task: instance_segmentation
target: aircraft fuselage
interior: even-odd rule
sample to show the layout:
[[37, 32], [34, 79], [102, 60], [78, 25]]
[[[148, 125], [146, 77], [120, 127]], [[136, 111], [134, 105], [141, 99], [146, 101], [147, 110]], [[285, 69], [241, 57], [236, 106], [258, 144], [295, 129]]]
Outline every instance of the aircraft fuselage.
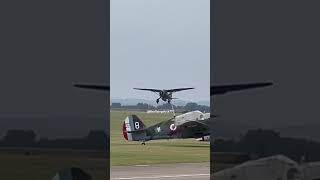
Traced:
[[169, 101], [172, 99], [172, 93], [170, 92], [165, 91], [167, 90], [163, 90], [159, 92], [159, 95], [160, 97], [164, 102]]
[[201, 138], [205, 136], [210, 136], [209, 123], [210, 119], [210, 113], [203, 113], [199, 111], [193, 111], [178, 116], [174, 118], [155, 124], [147, 128], [143, 123], [137, 116], [133, 115], [128, 116], [125, 120], [123, 124], [123, 135], [126, 140], [135, 141], [145, 141], [163, 139], [173, 139], [196, 138]]

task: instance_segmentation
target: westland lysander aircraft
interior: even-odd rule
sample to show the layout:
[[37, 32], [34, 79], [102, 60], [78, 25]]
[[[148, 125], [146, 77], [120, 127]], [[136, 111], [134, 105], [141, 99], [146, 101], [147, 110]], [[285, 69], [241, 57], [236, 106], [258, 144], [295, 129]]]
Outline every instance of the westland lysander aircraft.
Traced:
[[[263, 82], [261, 83], [253, 83], [239, 84], [221, 85], [211, 86], [210, 90], [210, 94], [211, 96], [216, 95], [225, 94], [232, 91], [236, 91], [248, 89], [257, 88], [273, 85], [272, 84], [271, 82]], [[88, 84], [74, 84], [74, 86], [80, 88], [96, 90], [103, 91], [110, 91], [110, 86], [106, 85]], [[195, 88], [191, 88], [189, 89], [193, 89]], [[136, 89], [138, 89], [137, 87]], [[173, 90], [172, 88], [171, 90]]]
[[156, 103], [158, 104], [160, 99], [161, 99], [165, 102], [167, 101], [170, 105], [171, 100], [173, 99], [177, 99], [178, 98], [173, 98], [172, 95], [175, 92], [187, 90], [193, 89], [195, 88], [184, 88], [168, 89], [162, 89], [164, 90], [158, 89], [154, 89], [138, 88], [132, 88], [138, 90], [150, 91], [158, 94], [159, 96], [160, 97], [156, 99]]
[[[135, 115], [131, 115], [126, 118], [124, 122], [122, 127], [123, 135], [126, 140], [133, 141], [140, 141], [145, 145], [145, 141], [161, 139], [193, 138], [196, 138], [200, 140], [209, 140], [210, 135], [210, 131], [209, 127], [210, 119], [215, 116], [210, 117], [210, 113], [203, 113], [199, 111], [193, 111], [177, 116], [173, 117], [173, 118], [156, 124], [149, 127], [146, 127], [140, 119]], [[251, 83], [247, 84], [225, 85], [212, 86], [210, 90], [211, 96], [225, 94], [232, 91], [236, 91], [255, 88], [259, 88], [272, 85], [272, 83]], [[109, 86], [99, 85], [75, 85], [76, 87], [92, 89], [99, 90], [105, 90], [109, 91]]]

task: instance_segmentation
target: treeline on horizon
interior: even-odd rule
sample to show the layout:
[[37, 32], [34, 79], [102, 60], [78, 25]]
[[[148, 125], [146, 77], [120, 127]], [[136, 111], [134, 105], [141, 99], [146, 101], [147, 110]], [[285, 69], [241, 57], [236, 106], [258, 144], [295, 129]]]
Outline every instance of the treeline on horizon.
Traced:
[[[226, 138], [216, 138], [211, 145], [211, 152], [221, 152], [240, 153], [247, 154], [256, 158], [261, 158], [281, 154], [286, 156], [293, 160], [298, 161], [303, 157], [306, 162], [320, 161], [320, 143], [316, 141], [303, 138], [297, 138], [281, 137], [279, 132], [273, 130], [259, 129], [252, 130], [248, 130], [245, 135], [236, 140], [232, 138], [224, 139]], [[31, 130], [8, 130], [4, 137], [0, 139], [0, 147], [33, 148], [69, 149], [93, 150], [104, 151], [109, 150], [109, 138], [105, 131], [99, 130], [90, 131], [87, 135], [81, 138], [64, 138], [53, 139], [43, 138], [37, 139], [36, 133]]]
[[213, 143], [211, 143], [211, 151], [216, 152], [234, 152], [247, 154], [252, 156], [256, 158], [261, 158], [281, 154], [286, 156], [293, 160], [299, 162], [303, 158], [305, 162], [320, 161], [320, 143], [313, 140], [309, 140], [305, 138], [297, 138], [281, 137], [279, 132], [272, 130], [257, 129], [255, 130], [248, 130], [246, 134], [238, 140], [232, 138], [226, 139], [221, 138], [215, 139]]
[[[151, 110], [171, 110], [172, 108], [171, 104], [167, 103], [161, 105], [155, 106], [145, 103], [138, 103], [135, 105], [123, 105], [120, 103], [118, 103], [114, 102], [116, 103], [112, 103], [110, 107], [112, 109], [119, 109], [136, 110], [140, 110], [144, 111]], [[181, 113], [188, 112], [198, 110], [202, 112], [210, 112], [210, 106], [200, 105], [196, 103], [190, 102], [183, 106], [179, 106], [173, 105], [173, 107], [176, 112], [183, 112]]]
[[0, 141], [0, 147], [6, 147], [29, 148], [45, 148], [68, 149], [75, 149], [98, 150], [109, 150], [109, 140], [108, 136], [104, 131], [100, 130], [93, 130], [88, 133], [85, 137], [79, 138], [65, 138], [53, 139], [43, 138], [37, 139], [36, 133], [32, 130], [21, 130], [16, 129], [12, 130], [8, 130], [4, 136]]

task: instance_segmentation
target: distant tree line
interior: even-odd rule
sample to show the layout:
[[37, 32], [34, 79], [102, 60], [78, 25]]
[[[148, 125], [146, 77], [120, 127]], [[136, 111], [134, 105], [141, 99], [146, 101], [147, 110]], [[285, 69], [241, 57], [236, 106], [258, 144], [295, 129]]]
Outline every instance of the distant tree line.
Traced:
[[[130, 109], [146, 111], [149, 110], [171, 110], [172, 108], [171, 104], [167, 103], [160, 105], [156, 106], [150, 105], [146, 103], [139, 103], [135, 105], [123, 105], [120, 103], [112, 103], [110, 107], [112, 108], [110, 109], [126, 109], [130, 110]], [[194, 103], [190, 102], [192, 103], [188, 103], [184, 106], [177, 106], [173, 105], [175, 111], [180, 112], [186, 112], [198, 110], [202, 112], [210, 112], [210, 108], [209, 106], [201, 105], [196, 104], [198, 103]]]
[[30, 130], [8, 130], [6, 134], [0, 141], [0, 147], [12, 147], [35, 148], [46, 148], [69, 149], [78, 149], [101, 150], [105, 150], [109, 149], [109, 139], [107, 135], [104, 131], [96, 130], [90, 131], [87, 136], [81, 138], [65, 139], [59, 138], [61, 139], [56, 139], [40, 138], [38, 141], [34, 131]]
[[315, 141], [299, 138], [295, 138], [281, 137], [279, 133], [275, 131], [271, 130], [266, 130], [259, 129], [255, 130], [250, 130], [242, 137], [238, 140], [230, 139], [216, 139], [211, 145], [212, 151], [217, 152], [238, 152], [247, 154], [254, 155], [258, 158], [271, 156], [273, 155], [282, 154], [296, 161], [300, 161], [302, 157], [307, 161], [320, 161], [320, 143]]

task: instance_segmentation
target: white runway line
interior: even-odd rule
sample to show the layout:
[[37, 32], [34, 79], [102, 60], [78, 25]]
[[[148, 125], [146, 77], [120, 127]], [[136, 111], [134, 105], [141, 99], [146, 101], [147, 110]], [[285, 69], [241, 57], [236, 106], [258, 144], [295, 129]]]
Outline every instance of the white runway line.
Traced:
[[136, 167], [149, 167], [151, 165], [133, 165]]
[[133, 177], [129, 177], [115, 178], [111, 178], [111, 180], [127, 180], [144, 179], [160, 179], [175, 178], [192, 177], [206, 176], [210, 176], [210, 174], [182, 174], [180, 175], [175, 175], [159, 176], [149, 176]]

